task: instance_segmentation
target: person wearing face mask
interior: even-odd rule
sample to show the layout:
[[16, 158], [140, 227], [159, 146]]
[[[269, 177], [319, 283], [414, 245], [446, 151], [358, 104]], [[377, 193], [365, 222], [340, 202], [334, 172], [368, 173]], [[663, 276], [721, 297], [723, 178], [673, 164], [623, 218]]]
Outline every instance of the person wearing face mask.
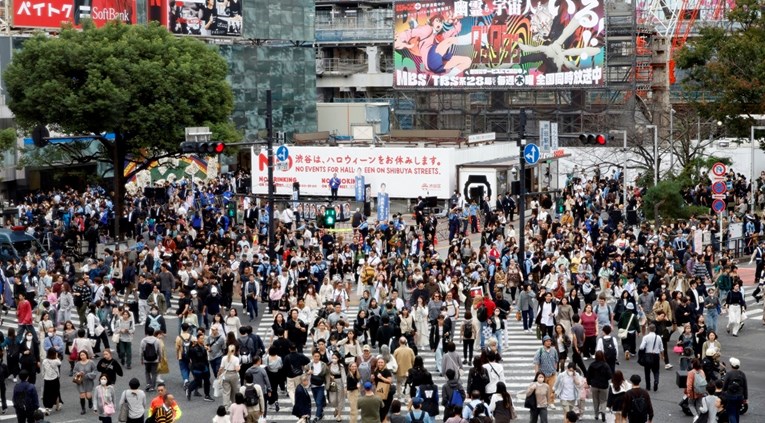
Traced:
[[564, 415], [569, 411], [575, 411], [577, 402], [580, 398], [579, 393], [583, 380], [575, 370], [576, 366], [574, 363], [569, 363], [566, 370], [559, 374], [553, 387], [556, 397], [560, 401]]
[[159, 308], [156, 306], [152, 306], [149, 314], [146, 320], [144, 325], [145, 329], [151, 327], [155, 333], [159, 331], [166, 333], [167, 328], [165, 319], [160, 312]]
[[341, 421], [341, 414], [345, 404], [347, 376], [347, 374], [344, 363], [340, 358], [340, 354], [336, 352], [332, 355], [329, 367], [329, 382], [327, 386], [327, 389], [329, 393], [329, 400], [328, 405], [334, 408], [335, 421]]
[[24, 340], [20, 345], [19, 365], [21, 370], [26, 370], [29, 374], [29, 382], [33, 384], [36, 382], [36, 374], [38, 373], [41, 366], [40, 353], [40, 346], [39, 342], [31, 332], [26, 332]]
[[65, 345], [62, 337], [56, 334], [55, 328], [49, 328], [47, 331], [47, 335], [43, 342], [43, 351], [48, 352], [52, 349], [54, 350], [59, 358], [63, 358], [63, 355], [65, 351]]
[[119, 362], [113, 358], [112, 350], [107, 348], [103, 352], [103, 356], [97, 364], [97, 369], [102, 375], [106, 375], [108, 380], [109, 385], [114, 385], [116, 381], [116, 376], [123, 376], [123, 370]]
[[99, 378], [99, 384], [96, 388], [94, 393], [95, 395], [95, 401], [93, 410], [99, 417], [99, 422], [111, 423], [112, 415], [115, 414], [116, 407], [115, 406], [115, 394], [113, 385], [108, 383], [108, 379], [107, 375], [102, 373]]

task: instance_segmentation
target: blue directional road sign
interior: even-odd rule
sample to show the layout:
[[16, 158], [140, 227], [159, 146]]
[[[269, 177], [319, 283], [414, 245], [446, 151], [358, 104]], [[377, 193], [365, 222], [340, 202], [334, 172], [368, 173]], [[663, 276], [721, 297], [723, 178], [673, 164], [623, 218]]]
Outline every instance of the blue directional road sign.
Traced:
[[276, 157], [278, 161], [287, 161], [289, 157], [289, 151], [287, 147], [288, 146], [282, 145], [280, 146], [279, 146], [276, 152]]
[[535, 144], [531, 143], [526, 145], [523, 152], [524, 158], [527, 164], [532, 165], [536, 164], [540, 158], [540, 152], [539, 147]]

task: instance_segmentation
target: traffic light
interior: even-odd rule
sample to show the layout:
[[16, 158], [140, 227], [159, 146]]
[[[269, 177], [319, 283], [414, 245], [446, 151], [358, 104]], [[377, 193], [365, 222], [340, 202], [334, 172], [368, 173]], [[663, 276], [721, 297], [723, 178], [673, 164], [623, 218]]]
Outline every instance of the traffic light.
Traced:
[[609, 140], [613, 140], [613, 136], [604, 134], [579, 134], [579, 140], [582, 144], [589, 145], [596, 145], [605, 146]]
[[334, 228], [336, 220], [336, 211], [333, 207], [329, 207], [325, 210], [324, 217], [324, 226], [327, 228]]
[[221, 142], [200, 142], [189, 141], [181, 143], [181, 149], [182, 153], [186, 154], [211, 155], [217, 155], [222, 154], [225, 150], [225, 144]]

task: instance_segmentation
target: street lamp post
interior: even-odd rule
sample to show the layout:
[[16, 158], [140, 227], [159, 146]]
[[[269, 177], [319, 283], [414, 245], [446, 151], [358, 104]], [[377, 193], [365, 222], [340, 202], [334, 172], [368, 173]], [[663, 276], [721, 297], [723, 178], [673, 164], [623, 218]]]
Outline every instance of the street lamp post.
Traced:
[[[626, 213], [627, 196], [628, 192], [627, 187], [627, 177], [626, 173], [627, 167], [627, 157], [625, 157], [622, 167], [623, 167], [622, 175], [623, 179], [623, 201], [625, 209], [625, 217]], [[623, 135], [623, 149], [626, 154], [627, 150], [627, 130], [611, 130], [612, 133], [619, 134]]]
[[750, 173], [751, 179], [750, 181], [751, 191], [750, 212], [754, 216], [756, 199], [755, 194], [755, 171], [754, 167], [755, 163], [755, 130], [765, 130], [765, 126], [751, 126], [750, 129], [751, 166]]
[[654, 186], [658, 185], [658, 172], [659, 164], [658, 141], [658, 129], [656, 125], [647, 125], [646, 128], [653, 130], [653, 147], [654, 153], [653, 151], [654, 159]]

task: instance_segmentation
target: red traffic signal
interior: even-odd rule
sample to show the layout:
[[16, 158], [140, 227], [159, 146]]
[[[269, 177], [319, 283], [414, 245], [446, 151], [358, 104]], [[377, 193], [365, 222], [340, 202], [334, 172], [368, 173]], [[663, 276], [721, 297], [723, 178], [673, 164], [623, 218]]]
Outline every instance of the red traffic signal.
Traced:
[[225, 149], [225, 143], [219, 142], [184, 142], [180, 144], [182, 153], [190, 154], [205, 155], [218, 155], [224, 153]]
[[610, 139], [612, 138], [604, 134], [580, 134], [578, 138], [581, 143], [587, 145], [593, 144], [603, 146], [605, 146]]

